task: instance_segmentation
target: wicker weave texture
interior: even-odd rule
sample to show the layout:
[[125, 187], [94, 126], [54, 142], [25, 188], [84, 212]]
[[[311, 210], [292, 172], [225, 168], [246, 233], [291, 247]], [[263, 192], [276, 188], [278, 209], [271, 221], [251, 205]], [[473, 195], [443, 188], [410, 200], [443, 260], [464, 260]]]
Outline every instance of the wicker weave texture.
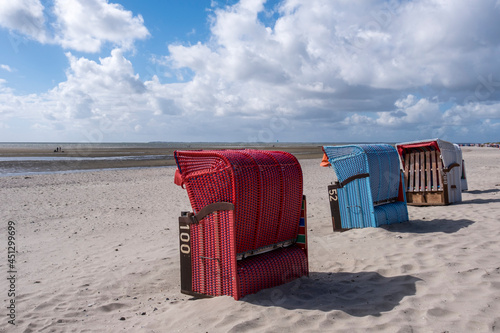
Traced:
[[[298, 232], [301, 214], [303, 181], [300, 165], [294, 156], [286, 152], [250, 150], [220, 150], [215, 151], [176, 151], [174, 155], [184, 184], [187, 190], [192, 207], [195, 212], [210, 204], [223, 201], [233, 203], [235, 207], [234, 212], [221, 211], [208, 216], [200, 223], [192, 227], [193, 290], [202, 294], [215, 295], [231, 295], [238, 299], [253, 290], [275, 286], [277, 279], [276, 274], [283, 275], [292, 267], [299, 266], [301, 271], [307, 271], [307, 258], [305, 253], [290, 255], [288, 251], [297, 252], [293, 249], [287, 248], [277, 253], [263, 255], [236, 261], [236, 255], [288, 240], [296, 240]], [[269, 264], [264, 264], [268, 257], [273, 258]]]
[[349, 183], [344, 187], [339, 189], [338, 193], [340, 201], [340, 208], [342, 220], [342, 227], [346, 229], [356, 228], [373, 227], [375, 223], [372, 210], [373, 208], [372, 199], [370, 193], [369, 181], [368, 177], [363, 179], [357, 179]]
[[402, 201], [398, 201], [389, 204], [379, 205], [374, 207], [376, 226], [379, 226], [387, 224], [392, 224], [406, 221], [408, 220], [407, 203]]
[[235, 290], [232, 282], [236, 265], [234, 263], [234, 249], [230, 247], [232, 236], [231, 228], [233, 220], [232, 212], [224, 211], [220, 211], [205, 218], [202, 223], [193, 225], [191, 234], [192, 238], [192, 269], [195, 277], [193, 280], [193, 291], [198, 293], [217, 296], [224, 295], [234, 295]]
[[175, 156], [189, 196], [192, 208], [196, 211], [211, 203], [223, 201], [231, 202], [236, 205], [235, 213], [236, 251], [239, 253], [249, 251], [267, 245], [295, 238], [297, 234], [302, 198], [303, 179], [300, 165], [295, 157], [289, 153], [276, 151], [242, 150], [226, 150], [222, 151], [177, 151]]
[[386, 144], [379, 144], [375, 145], [360, 145], [366, 154], [370, 172], [370, 180], [372, 196], [374, 202], [380, 202], [392, 199], [398, 197], [398, 193], [400, 180], [400, 169], [399, 156], [395, 148]]
[[276, 250], [243, 260], [238, 266], [239, 293], [241, 297], [250, 294], [255, 293], [262, 289], [273, 287], [289, 282], [295, 279], [308, 274], [308, 266], [306, 254], [299, 246], [295, 245], [290, 247]]
[[[401, 179], [399, 156], [395, 148], [386, 144], [367, 144], [365, 145], [333, 146], [327, 146], [323, 148], [336, 174], [338, 181], [342, 183], [347, 180], [345, 184], [338, 189], [339, 205], [341, 224], [344, 229], [372, 227], [376, 227], [380, 225], [408, 221], [406, 201], [397, 201]], [[352, 177], [363, 177], [358, 179]]]
[[358, 146], [325, 146], [323, 148], [336, 174], [339, 181], [342, 182], [351, 177], [360, 174], [367, 173], [369, 168], [367, 160], [363, 150]]

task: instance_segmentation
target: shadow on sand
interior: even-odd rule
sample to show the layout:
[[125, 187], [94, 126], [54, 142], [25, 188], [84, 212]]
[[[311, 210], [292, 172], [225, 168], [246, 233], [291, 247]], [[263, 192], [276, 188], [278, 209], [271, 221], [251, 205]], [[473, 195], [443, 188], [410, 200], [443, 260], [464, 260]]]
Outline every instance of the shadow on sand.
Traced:
[[242, 300], [255, 305], [270, 307], [280, 307], [291, 310], [301, 309], [306, 310], [318, 310], [328, 312], [334, 310], [339, 310], [357, 317], [370, 316], [380, 316], [382, 312], [390, 311], [396, 307], [404, 297], [415, 295], [416, 291], [416, 283], [419, 279], [410, 275], [406, 275], [391, 277], [385, 277], [376, 272], [339, 273], [311, 272], [308, 278], [304, 277], [278, 287], [263, 290], [255, 294], [246, 296]]
[[485, 204], [497, 202], [497, 203], [500, 202], [500, 198], [496, 199], [479, 199], [465, 200], [457, 204]]
[[500, 189], [494, 188], [496, 189], [479, 190], [473, 190], [464, 192], [464, 193], [471, 194], [482, 194], [493, 193], [500, 192]]
[[436, 219], [432, 220], [413, 220], [406, 222], [396, 224], [380, 226], [388, 231], [392, 232], [407, 233], [418, 233], [422, 234], [427, 233], [434, 233], [441, 232], [451, 234], [468, 227], [475, 222], [467, 219], [454, 220], [440, 219]]

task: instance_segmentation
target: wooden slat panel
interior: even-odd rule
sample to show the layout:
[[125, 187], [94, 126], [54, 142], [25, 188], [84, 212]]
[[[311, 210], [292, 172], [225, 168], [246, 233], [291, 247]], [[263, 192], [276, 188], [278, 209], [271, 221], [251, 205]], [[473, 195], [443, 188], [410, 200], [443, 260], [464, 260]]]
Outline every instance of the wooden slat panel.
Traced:
[[425, 152], [426, 168], [426, 191], [431, 191], [431, 169], [430, 156], [430, 152], [428, 151]]
[[444, 189], [443, 185], [442, 172], [442, 168], [443, 168], [441, 159], [440, 152], [436, 151], [436, 162], [437, 166], [438, 182], [438, 190], [442, 190]]
[[425, 155], [424, 151], [419, 153], [420, 157], [420, 190], [421, 192], [425, 191], [426, 184], [425, 171], [426, 164], [425, 163]]
[[405, 184], [407, 192], [410, 188], [409, 181], [409, 156], [407, 156], [405, 157], [405, 161], [404, 174], [405, 180], [404, 184]]
[[432, 189], [433, 191], [437, 191], [438, 187], [437, 168], [436, 159], [436, 153], [437, 152], [433, 151], [431, 153], [431, 160], [432, 178]]
[[414, 155], [412, 152], [410, 155], [410, 176], [409, 187], [409, 191], [413, 192], [415, 191], [414, 184], [414, 178], [415, 168], [414, 159]]
[[417, 151], [417, 153], [415, 153], [415, 191], [420, 192], [420, 178], [421, 174], [420, 165], [420, 155]]

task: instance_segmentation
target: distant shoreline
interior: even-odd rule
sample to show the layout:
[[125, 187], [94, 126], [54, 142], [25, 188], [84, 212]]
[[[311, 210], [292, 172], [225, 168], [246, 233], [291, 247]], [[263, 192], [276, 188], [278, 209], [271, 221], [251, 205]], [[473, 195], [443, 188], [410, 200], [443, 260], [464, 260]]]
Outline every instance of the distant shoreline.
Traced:
[[[113, 169], [124, 168], [140, 168], [174, 166], [175, 162], [173, 156], [174, 150], [240, 149], [247, 148], [284, 151], [291, 153], [299, 159], [321, 158], [323, 153], [319, 144], [300, 144], [296, 145], [286, 144], [253, 144], [237, 146], [230, 143], [224, 145], [220, 144], [209, 144], [205, 143], [197, 144], [190, 143], [166, 147], [155, 147], [155, 144], [145, 144], [141, 148], [126, 144], [116, 144], [114, 148], [106, 144], [82, 145], [54, 145], [54, 149], [49, 150], [46, 144], [6, 147], [0, 144], [0, 175], [5, 176], [34, 174], [39, 173], [51, 173], [67, 171]], [[62, 147], [61, 151], [55, 152], [55, 147]]]
[[[271, 143], [206, 143], [200, 142], [178, 143], [153, 142], [155, 143], [62, 143], [58, 144], [52, 143], [0, 143], [0, 176], [11, 176], [43, 173], [74, 172], [89, 170], [95, 170], [129, 168], [144, 168], [174, 166], [175, 162], [173, 156], [174, 150], [244, 149], [255, 149], [285, 151], [290, 153], [300, 159], [322, 158], [322, 145], [342, 145], [354, 143], [289, 143], [285, 142]], [[469, 146], [463, 146], [463, 150]]]

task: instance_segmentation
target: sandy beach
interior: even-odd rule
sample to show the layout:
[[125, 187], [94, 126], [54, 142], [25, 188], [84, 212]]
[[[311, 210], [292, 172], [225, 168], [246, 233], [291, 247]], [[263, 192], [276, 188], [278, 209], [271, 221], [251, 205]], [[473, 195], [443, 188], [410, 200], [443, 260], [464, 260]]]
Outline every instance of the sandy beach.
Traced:
[[[0, 247], [2, 251], [0, 289], [1, 296], [0, 332], [385, 332], [499, 332], [500, 325], [500, 149], [463, 147], [469, 190], [463, 193], [463, 203], [437, 207], [409, 207], [410, 222], [384, 227], [333, 232], [326, 187], [334, 178], [333, 170], [319, 167], [321, 158], [300, 158], [304, 177], [304, 193], [308, 199], [309, 276], [278, 287], [264, 290], [237, 301], [228, 296], [206, 299], [195, 299], [180, 293], [177, 219], [181, 211], [191, 210], [186, 191], [173, 183], [175, 168], [169, 167], [5, 177], [0, 177]], [[8, 281], [10, 268], [7, 259], [9, 220], [15, 231], [15, 282]], [[11, 299], [15, 299], [15, 326], [9, 323]], [[15, 297], [7, 296], [14, 285]]]

